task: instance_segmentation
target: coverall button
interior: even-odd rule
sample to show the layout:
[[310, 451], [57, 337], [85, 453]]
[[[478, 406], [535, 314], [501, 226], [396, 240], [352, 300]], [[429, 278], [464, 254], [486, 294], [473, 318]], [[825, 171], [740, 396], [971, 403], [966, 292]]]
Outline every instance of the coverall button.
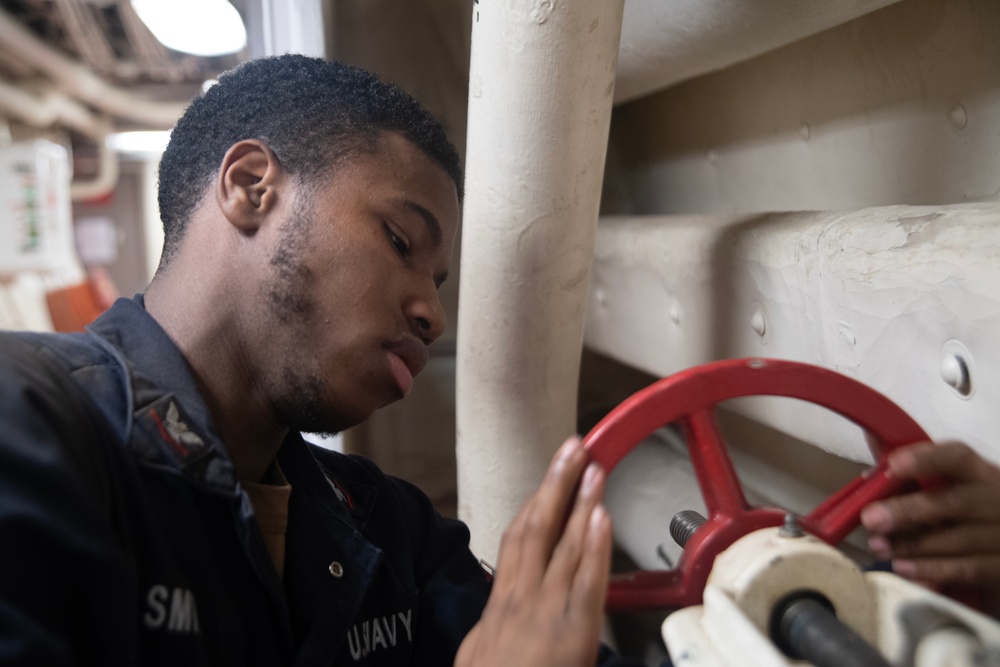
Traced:
[[342, 565], [337, 561], [330, 562], [329, 569], [330, 574], [337, 578], [341, 578], [344, 573], [344, 569]]

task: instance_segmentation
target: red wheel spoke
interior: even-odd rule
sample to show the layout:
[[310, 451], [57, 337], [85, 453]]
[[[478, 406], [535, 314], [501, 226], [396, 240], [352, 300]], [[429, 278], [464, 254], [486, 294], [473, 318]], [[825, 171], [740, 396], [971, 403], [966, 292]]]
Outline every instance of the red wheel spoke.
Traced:
[[887, 466], [883, 463], [873, 470], [855, 479], [815, 508], [809, 515], [802, 520], [803, 526], [812, 533], [830, 544], [837, 544], [858, 524], [861, 511], [870, 502], [887, 496], [897, 491], [903, 482], [886, 475]]
[[688, 442], [690, 455], [708, 511], [712, 515], [719, 513], [733, 514], [746, 508], [747, 504], [738, 478], [727, 453], [725, 444], [714, 420], [714, 410], [707, 409], [694, 412], [681, 421]]

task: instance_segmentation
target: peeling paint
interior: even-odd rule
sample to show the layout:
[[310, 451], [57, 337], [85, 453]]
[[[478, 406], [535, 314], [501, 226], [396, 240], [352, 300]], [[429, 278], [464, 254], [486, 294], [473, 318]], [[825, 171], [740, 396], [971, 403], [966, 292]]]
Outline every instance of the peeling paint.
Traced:
[[536, 0], [536, 2], [530, 13], [532, 20], [538, 24], [544, 24], [548, 19], [555, 7], [555, 3], [554, 0]]

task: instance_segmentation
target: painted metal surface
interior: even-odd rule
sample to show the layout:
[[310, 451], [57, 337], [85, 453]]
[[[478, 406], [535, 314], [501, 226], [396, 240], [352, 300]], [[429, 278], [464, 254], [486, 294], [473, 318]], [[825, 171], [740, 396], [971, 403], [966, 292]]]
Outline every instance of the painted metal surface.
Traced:
[[[634, 215], [673, 214], [754, 214], [781, 211], [851, 210], [888, 205], [938, 205], [1000, 200], [1000, 50], [1000, 4], [992, 0], [914, 0], [898, 2], [850, 22], [743, 62], [617, 107], [612, 126], [608, 182], [618, 201], [607, 201], [604, 211]], [[773, 3], [750, 3], [768, 16]], [[815, 2], [798, 10], [808, 12], [820, 9]], [[823, 7], [854, 4], [831, 1]]]
[[854, 19], [862, 15], [891, 4], [897, 0], [857, 0], [823, 3], [804, 3], [793, 0], [771, 0], [766, 3], [743, 0], [631, 0], [626, 4], [619, 60], [616, 102], [624, 102], [691, 78], [721, 69]]
[[[992, 408], [1000, 402], [1000, 357], [995, 348], [1000, 325], [1000, 205], [984, 203], [933, 207], [893, 206], [849, 212], [790, 213], [755, 216], [668, 216], [604, 219], [599, 227], [586, 333], [587, 344], [596, 350], [660, 376], [718, 359], [760, 356], [813, 363], [845, 374], [883, 393], [916, 418], [934, 439], [961, 438], [992, 460], [1000, 460], [1000, 415]], [[857, 461], [871, 461], [857, 428], [830, 415], [798, 408], [786, 400], [758, 399], [731, 405], [742, 413], [832, 453]], [[960, 348], [971, 390], [962, 396], [941, 373], [942, 361]], [[756, 313], [767, 323], [762, 335], [755, 323]]]

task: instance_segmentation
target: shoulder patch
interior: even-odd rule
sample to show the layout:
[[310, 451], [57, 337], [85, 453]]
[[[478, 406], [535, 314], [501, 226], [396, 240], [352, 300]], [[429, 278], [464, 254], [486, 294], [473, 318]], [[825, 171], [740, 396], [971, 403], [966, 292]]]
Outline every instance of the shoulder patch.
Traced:
[[160, 440], [168, 446], [178, 460], [182, 463], [203, 452], [206, 448], [205, 439], [196, 432], [190, 426], [193, 422], [186, 416], [176, 399], [171, 395], [166, 395], [140, 411], [136, 418], [152, 432], [159, 435]]

